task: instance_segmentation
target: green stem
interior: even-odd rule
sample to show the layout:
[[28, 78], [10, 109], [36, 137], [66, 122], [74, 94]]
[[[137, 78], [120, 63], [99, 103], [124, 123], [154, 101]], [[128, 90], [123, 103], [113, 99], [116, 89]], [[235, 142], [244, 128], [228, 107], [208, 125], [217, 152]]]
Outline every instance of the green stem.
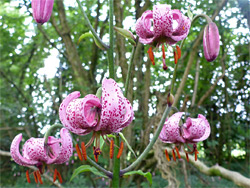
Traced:
[[109, 171], [108, 171], [99, 165], [90, 158], [87, 156], [87, 162], [93, 166], [100, 171], [101, 171], [105, 174], [110, 178], [114, 177], [113, 176], [113, 174]]
[[196, 15], [192, 20], [191, 25], [192, 25], [194, 21], [200, 17], [201, 17], [205, 18], [208, 24], [212, 22], [212, 21], [210, 17], [204, 14], [198, 14], [200, 15]]
[[53, 129], [62, 128], [63, 128], [63, 125], [61, 124], [55, 124], [53, 125], [49, 128], [45, 134], [44, 139], [45, 137], [44, 146], [47, 147], [48, 139], [48, 138], [50, 135]]
[[[119, 188], [119, 184], [120, 172], [120, 157], [118, 160], [116, 156], [117, 156], [119, 149], [118, 147], [114, 147], [114, 159], [113, 172], [112, 187], [113, 188]], [[120, 143], [118, 142], [120, 141], [119, 136], [116, 136], [115, 139], [114, 144], [117, 146], [119, 146]]]
[[94, 36], [97, 41], [107, 50], [110, 48], [104, 43], [103, 42], [97, 34], [93, 27], [92, 26], [82, 6], [80, 2], [80, 0], [76, 0], [80, 9], [80, 10], [84, 17], [87, 22], [87, 24], [91, 32]]
[[114, 79], [115, 76], [114, 71], [114, 59], [113, 55], [114, 51], [114, 35], [113, 30], [114, 32], [113, 17], [114, 14], [113, 9], [113, 0], [109, 0], [109, 46], [110, 48], [108, 50], [108, 57], [109, 73], [109, 77]]
[[162, 129], [168, 114], [170, 113], [171, 109], [171, 107], [167, 106], [164, 112], [160, 122], [156, 131], [152, 139], [141, 155], [129, 166], [126, 168], [122, 170], [121, 171], [121, 175], [122, 175], [127, 172], [131, 170], [137, 166], [147, 155], [148, 153], [151, 149], [155, 143]]
[[126, 79], [125, 88], [125, 95], [123, 96], [127, 97], [128, 91], [128, 87], [130, 80], [132, 68], [133, 60], [134, 60], [135, 50], [136, 48], [133, 46], [132, 52], [128, 68], [128, 71]]

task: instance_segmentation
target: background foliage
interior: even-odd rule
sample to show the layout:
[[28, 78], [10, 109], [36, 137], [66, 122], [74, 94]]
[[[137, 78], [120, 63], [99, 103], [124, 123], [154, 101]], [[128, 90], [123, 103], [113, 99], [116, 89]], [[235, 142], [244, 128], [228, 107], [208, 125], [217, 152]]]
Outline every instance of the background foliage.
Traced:
[[[77, 46], [77, 40], [81, 34], [88, 32], [88, 28], [74, 1], [67, 1], [57, 0], [54, 5], [53, 14], [49, 22], [39, 27], [32, 18], [30, 1], [1, 0], [0, 5], [0, 73], [1, 77], [0, 84], [1, 95], [0, 100], [0, 133], [1, 151], [9, 151], [11, 142], [15, 135], [22, 133], [25, 140], [31, 137], [42, 137], [49, 125], [59, 122], [58, 113], [58, 108], [64, 97], [72, 91], [81, 90], [81, 97], [88, 93], [95, 93], [103, 78], [108, 76], [106, 53], [97, 48], [91, 39], [85, 39]], [[217, 164], [231, 170], [237, 171], [249, 178], [250, 140], [250, 62], [249, 11], [245, 7], [250, 5], [247, 0], [231, 1], [233, 0], [169, 1], [115, 0], [115, 25], [131, 30], [135, 35], [135, 20], [147, 9], [151, 9], [155, 3], [170, 3], [173, 9], [180, 9], [186, 14], [189, 6], [194, 14], [203, 13], [211, 17], [217, 13], [215, 20], [221, 36], [221, 47], [219, 56], [215, 62], [207, 63], [203, 55], [202, 42], [200, 33], [205, 25], [204, 20], [198, 20], [194, 24], [184, 46], [177, 74], [177, 81], [174, 92], [179, 88], [180, 82], [188, 63], [192, 59], [192, 63], [185, 86], [181, 92], [176, 107], [191, 116], [195, 117], [200, 113], [204, 114], [209, 120], [212, 130], [210, 138], [198, 146], [200, 153], [199, 158], [209, 166]], [[166, 103], [166, 99], [173, 71], [174, 63], [171, 46], [167, 49], [167, 71], [162, 70], [160, 50], [156, 55], [156, 66], [151, 66], [146, 53], [148, 47], [138, 43], [133, 70], [133, 82], [129, 88], [129, 100], [133, 102], [135, 113], [135, 121], [123, 132], [138, 155], [149, 142], [151, 133], [155, 130]], [[233, 183], [217, 177], [208, 177], [199, 173], [190, 163], [184, 168], [181, 162], [169, 163], [168, 170], [159, 168], [158, 159], [153, 150], [138, 168], [153, 173], [153, 187], [163, 187], [169, 185], [171, 181], [179, 182], [181, 187], [185, 187], [183, 169], [187, 171], [189, 184], [193, 187], [220, 187], [236, 187]], [[108, 25], [107, 0], [86, 0], [82, 1], [91, 22], [103, 40], [107, 42]], [[87, 173], [69, 182], [74, 169], [81, 164], [74, 154], [67, 165], [56, 167], [62, 172], [65, 187], [84, 186], [102, 187], [108, 185], [108, 181]], [[15, 186], [35, 186], [26, 184], [25, 175], [26, 168], [17, 165], [7, 156], [1, 156], [0, 165], [1, 178], [0, 187]], [[129, 56], [132, 48], [121, 36], [116, 36], [116, 65], [117, 79], [122, 87], [126, 77]], [[132, 187], [149, 186], [143, 177], [133, 176], [123, 180], [122, 185]], [[107, 145], [103, 150], [99, 164], [110, 169]], [[130, 163], [134, 160], [130, 152], [123, 155], [123, 167]], [[74, 140], [88, 140], [91, 135], [80, 137], [73, 135]], [[199, 71], [197, 88], [194, 87], [197, 73]], [[89, 150], [90, 157], [93, 152]], [[49, 181], [44, 184], [49, 185]]]

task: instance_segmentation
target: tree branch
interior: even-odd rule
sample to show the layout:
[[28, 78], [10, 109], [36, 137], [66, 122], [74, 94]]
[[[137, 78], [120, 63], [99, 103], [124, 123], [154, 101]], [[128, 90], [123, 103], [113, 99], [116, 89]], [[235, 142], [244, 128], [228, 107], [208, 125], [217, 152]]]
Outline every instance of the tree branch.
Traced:
[[[219, 176], [225, 179], [229, 180], [233, 182], [237, 185], [243, 187], [250, 187], [250, 179], [244, 176], [237, 172], [229, 170], [225, 168], [218, 165], [215, 165], [211, 167], [206, 166], [204, 163], [199, 160], [195, 161], [195, 159], [193, 156], [189, 155], [189, 162], [202, 173], [208, 176]], [[179, 152], [182, 158], [186, 158], [186, 154], [183, 152]], [[168, 151], [172, 150], [171, 148], [167, 147], [165, 147], [164, 150], [167, 149]], [[170, 155], [172, 155], [172, 152], [169, 152]]]

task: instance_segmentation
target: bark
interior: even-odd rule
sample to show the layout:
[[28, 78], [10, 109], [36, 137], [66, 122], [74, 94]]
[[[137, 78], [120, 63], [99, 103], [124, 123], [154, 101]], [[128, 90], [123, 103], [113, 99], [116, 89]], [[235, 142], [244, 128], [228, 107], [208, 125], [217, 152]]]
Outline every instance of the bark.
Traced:
[[72, 67], [74, 74], [74, 76], [78, 84], [81, 91], [81, 94], [84, 95], [86, 91], [84, 93], [84, 88], [87, 88], [88, 82], [88, 76], [87, 78], [88, 73], [82, 66], [82, 64], [78, 53], [75, 45], [71, 37], [70, 30], [70, 29], [67, 22], [66, 17], [64, 5], [62, 0], [58, 0], [54, 2], [57, 4], [59, 20], [60, 20], [60, 29], [56, 22], [55, 17], [52, 15], [50, 20], [52, 24], [56, 31], [63, 40], [64, 44], [65, 44], [65, 48], [68, 59], [69, 62]]
[[[181, 82], [179, 86], [175, 95], [175, 100], [173, 104], [173, 106], [176, 106], [178, 102], [185, 85], [187, 78], [193, 62], [199, 49], [203, 36], [204, 28], [200, 33], [190, 51], [191, 51], [185, 71], [182, 77]], [[214, 13], [211, 19], [214, 20], [215, 18], [219, 13], [222, 8], [226, 5], [227, 1], [228, 0], [224, 0], [222, 1], [221, 1]]]
[[[189, 155], [189, 162], [202, 173], [208, 176], [220, 176], [220, 177], [228, 180], [233, 182], [237, 185], [243, 187], [250, 187], [250, 179], [244, 176], [237, 172], [229, 170], [221, 166], [217, 165], [215, 165], [211, 167], [206, 166], [203, 162], [198, 159], [195, 162], [195, 158], [193, 156]], [[186, 158], [186, 154], [184, 152], [180, 152], [180, 154], [182, 158]], [[166, 148], [162, 148], [162, 150], [168, 149], [169, 151], [172, 149], [168, 147], [164, 147]], [[170, 155], [172, 155], [172, 153], [173, 152], [169, 152]]]

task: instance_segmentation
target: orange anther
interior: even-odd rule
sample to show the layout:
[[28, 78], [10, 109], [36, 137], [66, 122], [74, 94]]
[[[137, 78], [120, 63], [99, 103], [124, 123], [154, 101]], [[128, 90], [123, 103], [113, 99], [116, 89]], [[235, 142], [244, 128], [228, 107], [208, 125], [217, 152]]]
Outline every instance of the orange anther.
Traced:
[[56, 180], [57, 174], [57, 169], [55, 169], [54, 172], [53, 178], [53, 182], [57, 181]]
[[163, 59], [165, 59], [166, 58], [165, 53], [165, 48], [163, 43], [162, 45], [162, 51]]
[[95, 160], [98, 164], [98, 155], [94, 155]]
[[147, 52], [149, 55], [149, 57], [153, 65], [155, 65], [154, 56], [153, 52], [152, 47], [150, 47]]
[[181, 159], [181, 157], [179, 151], [177, 147], [175, 147], [176, 151], [177, 154], [179, 159]]
[[174, 149], [172, 149], [172, 153], [174, 161], [176, 161], [176, 158]]
[[121, 141], [119, 150], [117, 155], [117, 159], [119, 159], [121, 157], [124, 145], [122, 141]]
[[176, 52], [174, 50], [174, 59], [176, 65], [178, 61], [178, 56]]
[[38, 180], [40, 183], [40, 184], [44, 184], [43, 183], [39, 170], [35, 172], [37, 176]]
[[36, 183], [38, 183], [38, 178], [37, 180], [36, 172], [33, 172], [34, 178]]
[[170, 161], [169, 155], [167, 149], [165, 151], [165, 155], [167, 160]]
[[181, 50], [179, 46], [177, 44], [176, 48], [178, 56], [178, 59], [182, 58], [181, 57]]
[[57, 171], [58, 179], [61, 184], [63, 181], [60, 173]]
[[82, 153], [81, 152], [78, 144], [76, 144], [76, 149], [78, 156], [81, 161], [83, 160]]
[[189, 161], [188, 152], [187, 154], [186, 152], [186, 159], [188, 163]]
[[82, 154], [85, 161], [87, 160], [87, 156], [85, 144], [86, 143], [82, 142], [81, 143]]
[[197, 161], [198, 153], [199, 153], [196, 149], [195, 151], [195, 161]]
[[114, 140], [111, 140], [110, 145], [110, 159], [114, 158], [113, 157], [114, 151]]
[[183, 30], [185, 30], [185, 27], [183, 25]]
[[26, 172], [26, 174], [27, 182], [30, 183], [31, 183], [29, 173], [28, 169]]

